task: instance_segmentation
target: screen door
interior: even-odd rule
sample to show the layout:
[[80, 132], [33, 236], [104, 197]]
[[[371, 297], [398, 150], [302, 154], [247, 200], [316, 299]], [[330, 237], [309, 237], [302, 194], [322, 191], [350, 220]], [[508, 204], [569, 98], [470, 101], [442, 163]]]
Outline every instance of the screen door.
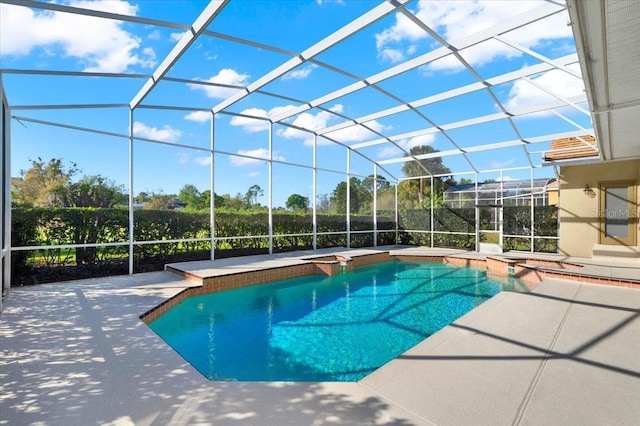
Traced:
[[636, 239], [636, 230], [635, 228], [637, 212], [637, 208], [635, 200], [635, 182], [611, 182], [600, 184], [600, 239], [602, 244], [630, 245], [635, 245]]

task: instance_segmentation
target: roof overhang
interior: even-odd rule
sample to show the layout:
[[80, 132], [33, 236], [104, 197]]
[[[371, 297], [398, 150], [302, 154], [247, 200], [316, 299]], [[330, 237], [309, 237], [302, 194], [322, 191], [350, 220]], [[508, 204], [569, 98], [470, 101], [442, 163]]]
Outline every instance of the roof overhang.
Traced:
[[640, 131], [640, 55], [640, 31], [638, 27], [640, 20], [640, 3], [633, 1], [594, 1], [568, 0], [568, 7], [592, 116], [595, 133], [603, 161], [610, 161], [640, 158], [640, 148], [638, 142]]

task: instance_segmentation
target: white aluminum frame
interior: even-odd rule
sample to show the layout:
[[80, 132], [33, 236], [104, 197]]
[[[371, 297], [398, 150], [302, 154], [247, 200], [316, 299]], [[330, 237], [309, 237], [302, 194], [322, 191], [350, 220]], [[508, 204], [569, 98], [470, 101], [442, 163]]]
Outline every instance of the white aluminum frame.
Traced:
[[[529, 166], [502, 170], [530, 170], [531, 176], [540, 165], [534, 164], [530, 148], [553, 139], [593, 134], [593, 129], [587, 129], [556, 110], [562, 107], [570, 107], [584, 114], [590, 113], [579, 105], [587, 101], [586, 95], [565, 98], [542, 87], [530, 78], [535, 75], [557, 69], [579, 78], [579, 74], [567, 67], [579, 60], [575, 52], [554, 60], [510, 41], [505, 36], [508, 32], [564, 11], [567, 7], [553, 2], [458, 40], [446, 40], [407, 9], [410, 0], [384, 1], [320, 41], [298, 53], [206, 29], [232, 0], [216, 0], [209, 3], [191, 25], [105, 12], [31, 0], [0, 0], [1, 3], [167, 28], [179, 29], [186, 32], [152, 74], [88, 72], [49, 70], [0, 69], [0, 94], [7, 113], [16, 120], [127, 139], [129, 148], [129, 224], [129, 240], [125, 242], [99, 244], [67, 245], [63, 247], [102, 247], [127, 245], [129, 249], [129, 274], [134, 273], [134, 249], [137, 244], [156, 244], [189, 241], [211, 241], [211, 259], [215, 259], [215, 241], [239, 238], [269, 238], [269, 253], [273, 253], [273, 163], [280, 163], [312, 170], [313, 196], [311, 203], [313, 219], [312, 232], [292, 235], [313, 235], [313, 250], [317, 249], [317, 171], [346, 174], [347, 194], [345, 218], [347, 230], [322, 234], [346, 234], [347, 247], [351, 246], [351, 234], [372, 232], [375, 247], [379, 231], [377, 220], [377, 190], [374, 184], [372, 230], [352, 232], [350, 212], [350, 178], [357, 175], [351, 171], [351, 157], [354, 153], [373, 164], [374, 183], [382, 170], [395, 182], [395, 225], [396, 242], [399, 234], [398, 183], [407, 179], [390, 173], [384, 166], [423, 159], [461, 155], [466, 161], [478, 187], [478, 173], [490, 172], [472, 161], [467, 154], [508, 147], [521, 147]], [[162, 144], [207, 152], [211, 159], [210, 174], [210, 237], [203, 239], [188, 239], [153, 241], [134, 241], [134, 144], [140, 142]], [[219, 237], [215, 236], [215, 154], [252, 157], [216, 149], [215, 120], [219, 114], [269, 121], [268, 195], [269, 235], [253, 236]], [[402, 14], [443, 46], [367, 77], [360, 77], [319, 60], [317, 56], [392, 13]], [[145, 83], [128, 103], [98, 104], [9, 105], [4, 94], [2, 74], [10, 74], [145, 79]], [[168, 73], [199, 37], [211, 37], [288, 56], [288, 60], [258, 77], [246, 87], [172, 77]], [[208, 148], [138, 137], [133, 134], [134, 113], [139, 109], [150, 109], [184, 111], [209, 111], [211, 115], [210, 144]], [[379, 83], [448, 56], [454, 56], [478, 81], [417, 100], [406, 101], [384, 89]], [[351, 78], [354, 82], [310, 100], [298, 99], [264, 90], [265, 86], [303, 64], [312, 64]], [[128, 134], [122, 134], [38, 119], [27, 116], [12, 116], [13, 111], [127, 108], [129, 115]], [[489, 40], [496, 40], [539, 60], [538, 64], [485, 79], [467, 62], [459, 52]], [[185, 106], [145, 104], [145, 100], [162, 80], [182, 84], [208, 85], [237, 88], [238, 92], [207, 109]], [[420, 112], [418, 108], [484, 90], [498, 106], [498, 112], [449, 123], [437, 123]], [[313, 138], [312, 166], [273, 159], [273, 124], [308, 132]], [[365, 88], [371, 88], [395, 101], [398, 105], [358, 117], [332, 111], [326, 107], [327, 103]], [[507, 120], [518, 138], [513, 140], [487, 143], [464, 148], [451, 136], [450, 131], [496, 120]], [[528, 82], [553, 96], [555, 101], [510, 111], [496, 96], [493, 87], [519, 80]], [[297, 107], [270, 118], [248, 116], [227, 109], [254, 93], [298, 103]], [[513, 119], [537, 113], [548, 110], [575, 128], [573, 131], [545, 134], [524, 139]], [[407, 111], [414, 113], [424, 121], [425, 128], [395, 135], [373, 130], [366, 122], [392, 116]], [[441, 133], [454, 149], [424, 155], [412, 155], [399, 144], [405, 138]], [[317, 167], [317, 149], [319, 136], [346, 149], [346, 170], [333, 170]], [[4, 227], [11, 230], [10, 169], [11, 136], [9, 119], [0, 129], [8, 158], [4, 158], [2, 181], [6, 195], [0, 206], [4, 213]], [[312, 109], [330, 112], [345, 121], [319, 129], [297, 127], [285, 120]], [[344, 143], [330, 137], [330, 132], [360, 125], [377, 135], [377, 139], [351, 144]], [[388, 160], [376, 161], [359, 150], [387, 143], [400, 149], [403, 156]], [[57, 247], [11, 247], [10, 232], [6, 232], [2, 254], [3, 280], [10, 276], [10, 252]], [[433, 205], [430, 230], [406, 230], [410, 232], [429, 232], [434, 245]], [[421, 165], [425, 174], [413, 178], [429, 178], [433, 187], [434, 174]], [[476, 242], [479, 249], [479, 228], [476, 227]], [[535, 238], [532, 225], [531, 247]]]
[[11, 138], [11, 122], [10, 118], [11, 114], [4, 90], [2, 75], [0, 75], [0, 163], [2, 166], [2, 171], [0, 171], [0, 203], [0, 219], [3, 230], [3, 236], [0, 249], [0, 312], [2, 309], [5, 296], [11, 286], [11, 251], [12, 247], [11, 234]]

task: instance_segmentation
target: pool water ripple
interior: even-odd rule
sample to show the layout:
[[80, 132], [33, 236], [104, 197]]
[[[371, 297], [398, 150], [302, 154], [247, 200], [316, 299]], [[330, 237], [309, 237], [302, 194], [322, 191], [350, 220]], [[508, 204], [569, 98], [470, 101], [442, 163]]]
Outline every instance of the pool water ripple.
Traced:
[[408, 262], [393, 261], [359, 268], [351, 272], [330, 277], [312, 276], [189, 298], [151, 323], [150, 327], [209, 380], [274, 381], [357, 381], [431, 335], [499, 292], [524, 290], [525, 286], [514, 278], [492, 279], [482, 269], [458, 267], [436, 262]]

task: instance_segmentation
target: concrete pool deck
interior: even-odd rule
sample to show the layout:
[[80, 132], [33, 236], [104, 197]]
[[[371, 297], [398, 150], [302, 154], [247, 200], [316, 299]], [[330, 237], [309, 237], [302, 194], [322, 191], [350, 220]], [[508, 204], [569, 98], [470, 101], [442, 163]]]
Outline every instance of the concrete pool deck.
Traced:
[[[143, 274], [12, 288], [0, 318], [0, 424], [119, 425], [209, 424], [220, 425], [365, 425], [494, 424], [637, 424], [640, 413], [640, 290], [548, 278], [529, 293], [501, 293], [357, 383], [208, 382], [158, 337], [138, 317], [188, 287], [198, 285], [167, 272]], [[637, 279], [640, 275], [640, 264], [631, 262], [604, 263], [588, 259], [564, 259], [585, 264], [589, 272]], [[297, 262], [300, 253], [216, 261], [219, 269], [250, 268], [259, 264]], [[411, 248], [412, 253], [456, 255], [450, 251]], [[457, 252], [464, 256], [484, 257], [480, 254]]]

